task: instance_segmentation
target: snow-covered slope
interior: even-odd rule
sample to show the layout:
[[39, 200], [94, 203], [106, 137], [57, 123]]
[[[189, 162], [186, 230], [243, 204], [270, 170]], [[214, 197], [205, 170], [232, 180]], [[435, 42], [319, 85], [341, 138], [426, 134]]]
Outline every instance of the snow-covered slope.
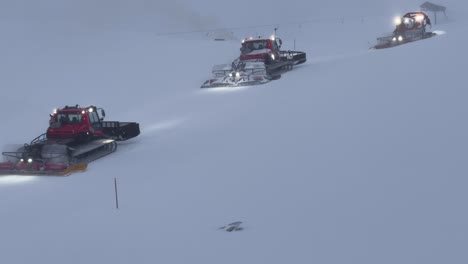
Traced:
[[[8, 263], [303, 263], [466, 263], [468, 215], [465, 211], [468, 134], [465, 80], [467, 38], [465, 33], [467, 24], [460, 16], [432, 29], [446, 31], [444, 35], [399, 47], [377, 51], [367, 49], [378, 35], [390, 29], [391, 18], [350, 16], [344, 20], [340, 17], [351, 6], [345, 6], [336, 10], [338, 15], [313, 23], [286, 23], [279, 28], [286, 47], [306, 51], [310, 60], [278, 80], [262, 86], [234, 89], [199, 90], [199, 86], [209, 77], [212, 65], [229, 62], [238, 55], [239, 42], [210, 42], [204, 33], [170, 35], [157, 33], [175, 30], [159, 24], [154, 32], [138, 28], [147, 20], [143, 19], [128, 27], [102, 27], [97, 31], [76, 27], [69, 31], [56, 24], [41, 27], [25, 18], [6, 17], [1, 27], [5, 41], [0, 42], [0, 85], [2, 89], [0, 117], [4, 122], [0, 144], [24, 143], [46, 130], [49, 110], [68, 104], [94, 104], [105, 108], [109, 119], [140, 122], [142, 133], [138, 138], [121, 144], [117, 153], [90, 164], [87, 172], [64, 178], [0, 176], [0, 216], [4, 227], [0, 241], [3, 262]], [[272, 28], [234, 29], [239, 38], [249, 34], [271, 34]], [[244, 231], [227, 233], [217, 228], [241, 220]], [[119, 210], [114, 205], [114, 177], [119, 187]], [[206, 15], [214, 15], [218, 9], [205, 7]], [[370, 5], [368, 9], [377, 13], [381, 7]], [[181, 5], [187, 11], [201, 8]]]

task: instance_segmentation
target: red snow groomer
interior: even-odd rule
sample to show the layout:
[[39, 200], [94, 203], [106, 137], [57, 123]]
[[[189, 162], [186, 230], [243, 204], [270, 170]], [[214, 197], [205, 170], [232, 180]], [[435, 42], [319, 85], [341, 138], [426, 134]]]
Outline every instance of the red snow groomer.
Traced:
[[378, 43], [373, 47], [376, 49], [388, 48], [415, 41], [428, 38], [436, 35], [435, 33], [426, 31], [426, 26], [432, 26], [429, 17], [425, 13], [421, 12], [411, 12], [406, 14], [402, 17], [396, 17], [395, 22], [396, 28], [390, 36], [381, 37], [377, 39]]
[[86, 107], [77, 106], [66, 106], [61, 109], [56, 109], [50, 116], [49, 126], [47, 132], [33, 139], [29, 144], [25, 144], [14, 151], [6, 152], [2, 152], [4, 158], [4, 162], [0, 163], [0, 175], [54, 175], [58, 176], [63, 175], [68, 175], [74, 172], [86, 170], [88, 163], [111, 153], [117, 149], [117, 145], [116, 141], [123, 141], [138, 136], [140, 132], [139, 124], [134, 122], [103, 121], [105, 115], [105, 111], [94, 106]]
[[230, 64], [215, 65], [212, 71], [213, 77], [204, 83], [200, 88], [225, 87], [233, 87], [255, 85], [265, 83], [275, 79], [279, 79], [282, 73], [292, 69], [294, 65], [301, 64], [306, 62], [306, 53], [298, 51], [284, 51], [280, 50], [282, 43], [281, 39], [274, 36], [270, 38], [256, 38], [244, 39], [242, 42], [240, 57]]

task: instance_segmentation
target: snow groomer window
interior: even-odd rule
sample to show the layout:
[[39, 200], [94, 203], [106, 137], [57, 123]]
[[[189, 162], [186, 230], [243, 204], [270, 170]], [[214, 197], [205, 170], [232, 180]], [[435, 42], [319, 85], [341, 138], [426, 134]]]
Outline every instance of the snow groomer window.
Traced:
[[90, 112], [89, 115], [90, 119], [90, 123], [92, 124], [99, 123], [99, 119], [96, 112]]
[[70, 123], [71, 124], [81, 124], [82, 117], [81, 114], [70, 114], [68, 115], [68, 119]]

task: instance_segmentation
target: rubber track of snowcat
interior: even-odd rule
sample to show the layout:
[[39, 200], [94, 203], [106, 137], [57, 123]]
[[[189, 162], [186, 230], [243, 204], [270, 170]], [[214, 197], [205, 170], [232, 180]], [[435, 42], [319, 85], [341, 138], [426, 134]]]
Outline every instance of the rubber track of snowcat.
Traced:
[[100, 139], [102, 140], [97, 140], [90, 143], [98, 144], [98, 147], [90, 148], [83, 150], [84, 147], [91, 145], [82, 146], [72, 152], [72, 163], [75, 164], [85, 163], [89, 163], [96, 160], [108, 155], [116, 151], [118, 146], [116, 141], [107, 139]]

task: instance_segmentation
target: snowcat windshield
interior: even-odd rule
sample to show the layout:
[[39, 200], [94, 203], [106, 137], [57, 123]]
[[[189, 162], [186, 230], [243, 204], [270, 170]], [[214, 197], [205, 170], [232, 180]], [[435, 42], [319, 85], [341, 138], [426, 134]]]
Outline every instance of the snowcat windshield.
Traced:
[[64, 125], [65, 124], [81, 124], [82, 120], [82, 115], [77, 113], [76, 114], [70, 113], [66, 113], [68, 114], [57, 114], [57, 120], [60, 124]]
[[252, 41], [246, 42], [242, 44], [242, 54], [246, 54], [250, 53], [255, 50], [260, 50], [269, 48], [268, 47], [268, 41], [266, 40], [260, 40], [258, 41]]

